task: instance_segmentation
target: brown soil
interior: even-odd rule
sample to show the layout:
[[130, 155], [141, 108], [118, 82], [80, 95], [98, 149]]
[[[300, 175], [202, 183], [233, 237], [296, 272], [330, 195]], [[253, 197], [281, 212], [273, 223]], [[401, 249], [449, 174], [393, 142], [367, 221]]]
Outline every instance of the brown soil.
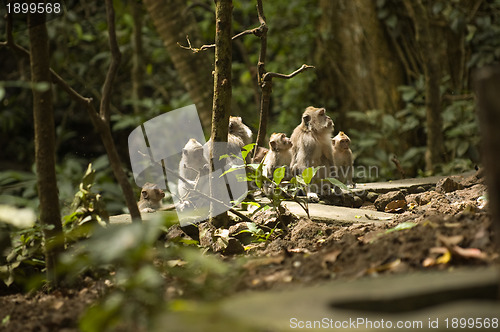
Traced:
[[[306, 219], [294, 220], [288, 226], [288, 230], [277, 236], [268, 243], [252, 244], [244, 255], [248, 257], [237, 282], [237, 291], [250, 290], [261, 290], [290, 287], [334, 279], [349, 279], [386, 274], [407, 273], [420, 270], [441, 269], [466, 265], [491, 265], [498, 261], [498, 255], [495, 251], [491, 221], [482, 198], [487, 193], [482, 178], [473, 177], [462, 181], [461, 186], [450, 189], [442, 186], [417, 194], [406, 194], [405, 198], [410, 209], [398, 215], [395, 221], [388, 223], [375, 222], [368, 224], [357, 223], [346, 225], [313, 222]], [[32, 295], [16, 294], [0, 296], [0, 320], [8, 319], [8, 323], [0, 324], [2, 331], [78, 331], [78, 318], [89, 304], [95, 301], [102, 292], [103, 285], [87, 280], [87, 283], [73, 290], [58, 291], [48, 294], [41, 292]], [[412, 225], [408, 223], [417, 223], [412, 229], [394, 230], [397, 225]], [[260, 214], [260, 222], [269, 221], [270, 215]], [[365, 204], [362, 208], [374, 209], [373, 204]], [[225, 257], [230, 263], [236, 255]], [[181, 284], [168, 287], [175, 288], [182, 289]], [[179, 294], [183, 293], [173, 288], [172, 293]]]

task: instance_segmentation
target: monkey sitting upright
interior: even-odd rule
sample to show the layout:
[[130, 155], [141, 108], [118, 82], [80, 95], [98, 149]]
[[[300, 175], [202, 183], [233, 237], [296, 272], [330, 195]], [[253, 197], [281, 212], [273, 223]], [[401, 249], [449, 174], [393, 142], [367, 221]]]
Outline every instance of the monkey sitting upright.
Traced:
[[[252, 137], [253, 135], [251, 129], [243, 123], [241, 117], [236, 117], [230, 116], [228, 130], [228, 137], [227, 152], [229, 155], [233, 154], [238, 155], [243, 147], [251, 143], [252, 143]], [[211, 138], [203, 147], [206, 160], [209, 160], [209, 150], [212, 144]], [[247, 155], [247, 162], [250, 162], [250, 155]], [[231, 163], [229, 157], [228, 163]]]
[[292, 174], [301, 174], [304, 169], [310, 167], [324, 166], [324, 169], [318, 171], [317, 176], [321, 179], [329, 176], [334, 165], [333, 158], [333, 150], [331, 142], [331, 134], [334, 129], [334, 124], [331, 118], [327, 116], [325, 108], [317, 108], [309, 106], [302, 115], [302, 122], [294, 130], [291, 136], [291, 140], [293, 145], [292, 150], [292, 155], [291, 168]]
[[161, 202], [165, 195], [164, 191], [159, 188], [156, 184], [150, 183], [148, 182], [143, 185], [141, 192], [141, 197], [138, 203], [138, 207], [140, 212], [155, 212], [156, 210], [161, 208]]
[[351, 140], [344, 132], [340, 131], [339, 134], [332, 138], [333, 154], [334, 161], [335, 167], [337, 174], [337, 179], [345, 184], [355, 186], [352, 180], [354, 170], [353, 165], [352, 150], [351, 152], [350, 146]]
[[263, 175], [271, 179], [272, 179], [273, 175], [275, 169], [282, 166], [286, 166], [287, 170], [287, 174], [292, 158], [292, 152], [291, 154], [292, 143], [290, 139], [286, 137], [285, 133], [273, 133], [269, 140], [269, 150], [266, 155], [264, 161]]

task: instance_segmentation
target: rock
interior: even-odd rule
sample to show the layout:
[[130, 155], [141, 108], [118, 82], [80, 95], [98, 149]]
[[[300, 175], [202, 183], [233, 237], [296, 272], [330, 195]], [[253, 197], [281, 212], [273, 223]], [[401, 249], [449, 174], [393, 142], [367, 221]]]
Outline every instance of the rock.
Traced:
[[405, 198], [404, 194], [400, 191], [392, 191], [381, 195], [375, 200], [374, 204], [378, 211], [384, 211], [387, 204], [393, 201], [398, 200], [404, 200]]
[[406, 196], [406, 199], [408, 203], [414, 203], [420, 206], [425, 205], [432, 201], [433, 199], [438, 200], [442, 199], [446, 199], [444, 195], [436, 192], [437, 191], [429, 191], [423, 193], [417, 194], [413, 194]]
[[443, 194], [446, 193], [452, 192], [458, 190], [463, 189], [463, 185], [448, 177], [449, 178], [442, 179], [437, 182], [436, 187], [436, 191]]
[[375, 192], [368, 192], [366, 196], [366, 200], [370, 201], [370, 202], [374, 203], [379, 196], [379, 194]]
[[200, 223], [198, 227], [199, 229], [199, 238], [200, 246], [205, 247], [212, 248], [212, 247], [214, 243], [214, 234], [216, 230], [216, 229], [210, 222], [206, 221], [207, 222]]
[[246, 222], [241, 222], [237, 224], [230, 227], [229, 228], [229, 236], [235, 238], [244, 243], [249, 243], [251, 242], [253, 238], [252, 233], [247, 230], [249, 230], [247, 225]]
[[218, 239], [214, 246], [214, 251], [216, 252], [220, 252], [225, 255], [233, 255], [242, 253], [245, 251], [244, 247], [238, 239], [231, 237], [227, 238], [227, 243], [223, 243], [223, 239], [219, 238]]
[[354, 208], [358, 208], [362, 206], [364, 202], [362, 198], [358, 196], [354, 196], [354, 200], [353, 205]]
[[415, 194], [422, 193], [424, 193], [426, 190], [423, 186], [419, 186], [415, 188], [414, 191]]

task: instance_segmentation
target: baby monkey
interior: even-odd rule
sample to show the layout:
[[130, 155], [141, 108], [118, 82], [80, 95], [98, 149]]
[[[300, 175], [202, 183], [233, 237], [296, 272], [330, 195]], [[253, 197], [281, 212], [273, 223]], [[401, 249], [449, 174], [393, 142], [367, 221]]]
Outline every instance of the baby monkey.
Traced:
[[334, 163], [337, 174], [338, 179], [345, 184], [355, 186], [352, 180], [354, 170], [353, 165], [352, 150], [351, 152], [350, 146], [351, 140], [344, 132], [340, 131], [339, 134], [332, 138], [333, 154]]
[[273, 175], [275, 169], [282, 166], [286, 166], [287, 170], [287, 173], [289, 173], [288, 169], [290, 165], [292, 159], [292, 155], [291, 151], [292, 145], [290, 138], [287, 138], [284, 133], [274, 133], [270, 136], [269, 145], [269, 150], [266, 155], [264, 160], [264, 164], [263, 175], [271, 179], [272, 179]]
[[164, 191], [162, 190], [155, 184], [147, 182], [142, 187], [140, 200], [138, 203], [138, 207], [140, 212], [155, 212], [156, 210], [161, 208], [161, 202], [165, 195]]

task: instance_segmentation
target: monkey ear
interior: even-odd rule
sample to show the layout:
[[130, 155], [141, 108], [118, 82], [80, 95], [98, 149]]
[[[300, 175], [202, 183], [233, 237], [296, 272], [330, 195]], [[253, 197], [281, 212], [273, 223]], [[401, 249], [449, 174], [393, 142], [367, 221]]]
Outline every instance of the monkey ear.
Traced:
[[333, 137], [332, 139], [331, 142], [332, 140], [332, 145], [335, 146], [336, 142], [336, 141]]
[[276, 148], [276, 143], [277, 145], [276, 141], [270, 141], [270, 144], [271, 150], [275, 150]]
[[321, 108], [318, 112], [320, 115], [324, 115], [326, 111], [325, 108]]
[[188, 152], [187, 149], [183, 148], [182, 150], [182, 154], [185, 155], [187, 155]]
[[145, 199], [149, 198], [148, 197], [148, 194], [146, 190], [143, 190], [141, 193], [142, 197]]
[[309, 115], [304, 115], [302, 119], [303, 119], [304, 123], [308, 125], [311, 119], [311, 116]]

